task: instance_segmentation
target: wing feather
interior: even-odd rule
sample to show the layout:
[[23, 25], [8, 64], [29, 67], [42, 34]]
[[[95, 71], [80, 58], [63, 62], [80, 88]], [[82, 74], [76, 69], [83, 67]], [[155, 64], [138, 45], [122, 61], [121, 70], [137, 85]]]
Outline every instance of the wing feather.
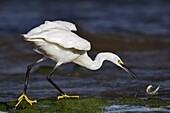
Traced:
[[60, 29], [72, 31], [77, 31], [76, 26], [72, 23], [64, 21], [57, 20], [59, 21], [51, 21], [53, 22], [49, 21], [45, 21], [44, 24], [39, 25], [39, 26], [34, 28], [27, 33], [27, 35], [31, 36], [32, 35], [39, 33], [41, 33], [45, 31], [47, 31], [53, 29]]
[[26, 34], [26, 35], [23, 36], [26, 38], [32, 39], [36, 38], [34, 39], [38, 38], [42, 38], [46, 41], [51, 43], [55, 43], [60, 45], [61, 46], [65, 48], [72, 48], [80, 50], [84, 50], [87, 51], [91, 49], [91, 47], [90, 42], [89, 42], [86, 40], [80, 37], [76, 34], [70, 31], [66, 30], [57, 29], [53, 29], [51, 30], [42, 32], [32, 35], [31, 36]]
[[61, 46], [65, 48], [74, 48], [79, 50], [83, 50], [87, 51], [91, 49], [91, 47], [90, 42], [80, 37], [71, 31], [75, 31], [77, 30], [75, 25], [72, 23], [64, 21], [55, 21], [51, 22], [49, 21], [45, 21], [45, 23], [40, 25], [41, 26], [36, 27], [28, 32], [28, 33], [23, 35], [26, 39], [28, 41], [35, 41], [39, 40], [39, 41], [43, 39], [43, 40], [51, 43], [55, 43], [60, 45]]

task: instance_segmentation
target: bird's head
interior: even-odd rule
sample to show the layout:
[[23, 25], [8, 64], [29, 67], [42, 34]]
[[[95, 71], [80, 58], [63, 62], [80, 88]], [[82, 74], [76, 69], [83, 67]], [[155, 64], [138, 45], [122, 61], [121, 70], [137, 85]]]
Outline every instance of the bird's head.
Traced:
[[121, 59], [117, 56], [115, 59], [115, 62], [114, 63], [118, 66], [124, 70], [133, 77], [136, 78], [136, 74], [125, 65]]

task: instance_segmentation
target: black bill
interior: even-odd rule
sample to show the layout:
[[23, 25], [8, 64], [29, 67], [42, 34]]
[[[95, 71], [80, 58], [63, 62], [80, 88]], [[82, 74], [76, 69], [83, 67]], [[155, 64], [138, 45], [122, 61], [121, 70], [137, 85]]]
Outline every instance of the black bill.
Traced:
[[122, 68], [134, 78], [136, 78], [137, 77], [135, 73], [123, 64], [121, 64]]

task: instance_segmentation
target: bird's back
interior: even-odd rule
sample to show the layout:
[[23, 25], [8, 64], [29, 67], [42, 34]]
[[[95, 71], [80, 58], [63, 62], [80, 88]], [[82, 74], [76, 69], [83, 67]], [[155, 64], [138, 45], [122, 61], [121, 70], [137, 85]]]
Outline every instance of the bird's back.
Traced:
[[[76, 34], [72, 32], [71, 31], [71, 27], [73, 30], [74, 26], [70, 27], [69, 25], [70, 28], [66, 29], [62, 29], [62, 28], [66, 28], [69, 26], [64, 26], [60, 28], [59, 27], [61, 24], [58, 26], [54, 27], [56, 25], [51, 25], [52, 23], [51, 21], [50, 26], [53, 26], [51, 27], [50, 28], [47, 24], [48, 28], [48, 29], [44, 27], [40, 27], [43, 25], [40, 25], [40, 26], [35, 28], [26, 34], [22, 36], [24, 36], [26, 40], [30, 41], [41, 40], [48, 42], [48, 43], [57, 44], [65, 48], [73, 48], [79, 50], [87, 51], [91, 49], [91, 47], [90, 42], [89, 42], [86, 40], [80, 37]], [[55, 22], [54, 24], [56, 24]], [[46, 24], [42, 24], [44, 25]], [[74, 30], [76, 30], [75, 28]]]

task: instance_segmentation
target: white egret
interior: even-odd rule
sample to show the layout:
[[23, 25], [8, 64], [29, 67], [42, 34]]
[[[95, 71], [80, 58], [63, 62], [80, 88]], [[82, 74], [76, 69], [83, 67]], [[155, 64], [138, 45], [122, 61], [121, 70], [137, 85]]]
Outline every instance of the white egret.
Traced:
[[32, 67], [37, 64], [45, 60], [46, 59], [50, 59], [57, 63], [56, 64], [54, 68], [52, 70], [47, 76], [47, 80], [62, 94], [62, 96], [58, 96], [58, 99], [65, 98], [79, 98], [79, 96], [70, 96], [65, 93], [51, 80], [51, 76], [54, 72], [56, 68], [63, 64], [71, 62], [75, 63], [79, 65], [87, 68], [91, 70], [95, 70], [99, 69], [102, 65], [103, 61], [107, 60], [115, 64], [123, 69], [134, 77], [135, 77], [135, 75], [131, 70], [127, 68], [119, 57], [115, 54], [108, 52], [99, 53], [96, 57], [94, 61], [88, 56], [87, 51], [91, 50], [91, 46], [90, 44], [87, 40], [83, 39], [71, 31], [75, 31], [77, 30], [74, 24], [64, 21], [57, 21], [49, 22], [51, 21], [46, 21], [45, 23], [33, 29], [26, 34], [23, 35], [26, 41], [28, 41], [33, 42], [36, 46], [36, 47], [35, 51], [38, 53], [43, 55], [44, 57], [40, 59], [34, 63], [28, 66], [27, 69], [25, 80], [24, 89], [23, 94], [18, 98], [18, 102], [15, 107], [17, 107], [21, 101], [25, 98], [26, 101], [32, 105], [32, 103], [36, 103], [38, 101], [34, 100], [34, 101], [28, 99], [27, 95], [26, 94], [29, 76], [29, 73]]

